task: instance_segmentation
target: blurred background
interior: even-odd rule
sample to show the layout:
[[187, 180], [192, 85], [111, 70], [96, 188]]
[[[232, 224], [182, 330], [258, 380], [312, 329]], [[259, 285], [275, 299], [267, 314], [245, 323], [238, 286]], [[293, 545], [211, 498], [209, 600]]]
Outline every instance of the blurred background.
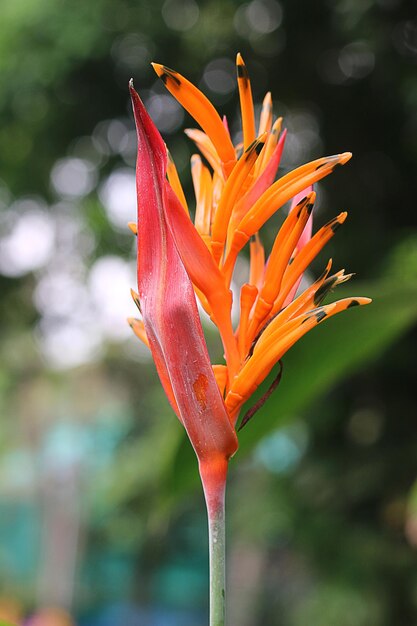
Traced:
[[[136, 143], [127, 87], [132, 77], [175, 160], [192, 206], [189, 160], [194, 148], [182, 131], [193, 122], [170, 96], [149, 65], [152, 59], [173, 67], [195, 82], [228, 117], [235, 137], [240, 135], [234, 60], [240, 50], [249, 68], [256, 103], [271, 90], [276, 115], [282, 115], [289, 134], [280, 173], [319, 156], [351, 150], [355, 158], [317, 186], [316, 228], [345, 208], [350, 214], [347, 223], [312, 266], [310, 278], [318, 275], [331, 255], [335, 266], [358, 274], [339, 294], [373, 296], [374, 305], [338, 316], [310, 334], [285, 357], [282, 384], [240, 436], [241, 451], [231, 465], [228, 495], [229, 624], [244, 626], [384, 626], [417, 624], [417, 436], [416, 385], [417, 245], [415, 187], [417, 167], [417, 20], [414, 2], [399, 0], [204, 0], [3, 0], [0, 38], [0, 617], [16, 624], [36, 613], [30, 624], [94, 626], [200, 626], [207, 623], [207, 548], [205, 512], [193, 453], [164, 396], [148, 354], [131, 332], [124, 318], [136, 313], [128, 291], [135, 286], [134, 239], [125, 224], [135, 218], [134, 170]], [[269, 246], [276, 226], [262, 233]]]

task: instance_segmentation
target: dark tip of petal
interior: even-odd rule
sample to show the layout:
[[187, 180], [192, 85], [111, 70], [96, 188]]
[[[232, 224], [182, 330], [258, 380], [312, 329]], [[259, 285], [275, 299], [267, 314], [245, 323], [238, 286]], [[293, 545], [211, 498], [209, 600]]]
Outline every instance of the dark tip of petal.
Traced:
[[300, 205], [304, 204], [308, 196], [303, 197], [299, 202], [298, 202], [296, 206], [300, 206]]
[[314, 309], [310, 311], [308, 315], [302, 322], [302, 324], [306, 323], [306, 322], [314, 317], [316, 321], [316, 323], [318, 323], [327, 316], [327, 312], [326, 312], [323, 307], [318, 309]]
[[328, 315], [327, 314], [325, 311], [320, 311], [315, 314], [315, 315], [317, 323], [318, 323], [324, 318]]
[[316, 167], [316, 170], [328, 165], [333, 162], [333, 167], [332, 165], [331, 171], [333, 171], [337, 166], [345, 164], [353, 155], [349, 152], [333, 155], [326, 157], [326, 160], [324, 162]]
[[337, 217], [336, 219], [332, 224], [331, 222], [330, 227], [334, 234], [335, 231], [336, 232], [341, 225], [341, 222], [340, 222]]
[[319, 305], [330, 291], [334, 285], [337, 281], [337, 277], [333, 276], [325, 280], [323, 284], [319, 288], [316, 292], [314, 296], [314, 303], [317, 307]]
[[137, 224], [134, 222], [128, 222], [128, 227], [134, 235], [137, 235]]
[[258, 156], [262, 150], [264, 146], [264, 142], [260, 141], [258, 141], [255, 147], [255, 151]]
[[164, 65], [163, 67], [162, 65], [163, 73], [160, 77], [163, 81], [166, 84], [168, 80], [172, 80], [178, 87], [181, 83], [180, 79], [179, 79], [176, 71], [171, 69]]
[[237, 68], [237, 74], [238, 78], [242, 79], [246, 81], [250, 78], [249, 77], [248, 71], [245, 65], [243, 64], [238, 63]]
[[360, 304], [357, 300], [353, 299], [348, 305], [347, 307], [348, 309], [356, 306], [359, 306]]
[[139, 296], [132, 288], [131, 290], [131, 294], [132, 298], [140, 313], [142, 313], [141, 308]]
[[247, 147], [248, 148], [244, 151], [248, 154], [255, 148], [257, 141], [257, 139], [256, 139]]

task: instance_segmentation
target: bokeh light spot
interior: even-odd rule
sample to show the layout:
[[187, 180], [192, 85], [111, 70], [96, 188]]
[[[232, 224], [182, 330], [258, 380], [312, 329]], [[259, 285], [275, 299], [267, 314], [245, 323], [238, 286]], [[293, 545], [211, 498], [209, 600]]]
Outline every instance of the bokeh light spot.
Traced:
[[127, 232], [127, 223], [130, 221], [136, 221], [136, 188], [135, 173], [133, 169], [124, 168], [113, 171], [110, 175], [99, 189], [99, 197], [104, 206], [108, 217], [110, 221], [115, 227], [123, 232]]
[[147, 110], [161, 133], [173, 133], [182, 125], [184, 117], [184, 113], [182, 108], [177, 101], [173, 99], [170, 95], [152, 93], [145, 103]]
[[180, 31], [185, 31], [189, 30], [197, 23], [199, 16], [199, 8], [197, 3], [193, 0], [166, 0], [162, 7], [162, 16], [167, 26], [173, 30]]
[[9, 213], [3, 216], [3, 224], [7, 226], [7, 231], [0, 239], [0, 273], [6, 276], [17, 277], [44, 266], [50, 259], [53, 252], [55, 240], [55, 227], [52, 217], [34, 200], [26, 200], [12, 206]]
[[282, 22], [283, 14], [281, 6], [276, 0], [254, 0], [251, 2], [240, 6], [237, 10], [234, 17], [234, 26], [238, 34], [246, 38], [251, 38], [254, 33], [258, 35], [263, 35], [271, 33], [278, 29]]
[[207, 87], [216, 93], [223, 94], [228, 94], [232, 92], [236, 89], [236, 76], [235, 78], [236, 71], [234, 63], [229, 59], [223, 58], [219, 58], [207, 64], [204, 70], [203, 76], [203, 80]]
[[[105, 335], [110, 339], [119, 340], [132, 336], [132, 332], [126, 321], [127, 317], [136, 312], [130, 293], [131, 287], [135, 285], [136, 281], [134, 264], [129, 263], [116, 256], [106, 256], [98, 259], [91, 268], [88, 282], [92, 303], [95, 308], [95, 317]], [[111, 290], [111, 297], [108, 296]]]
[[73, 158], [70, 157], [58, 160], [51, 171], [51, 182], [53, 187], [58, 194], [65, 197], [76, 198], [84, 197], [95, 188], [97, 180], [97, 174], [96, 169], [93, 163], [85, 159]]

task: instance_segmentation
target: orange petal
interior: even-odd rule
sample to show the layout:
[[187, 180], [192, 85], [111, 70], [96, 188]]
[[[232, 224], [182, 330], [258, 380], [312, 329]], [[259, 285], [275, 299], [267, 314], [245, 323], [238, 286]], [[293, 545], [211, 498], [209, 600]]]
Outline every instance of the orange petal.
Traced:
[[255, 138], [255, 125], [253, 101], [250, 81], [248, 72], [240, 53], [238, 53], [236, 61], [237, 76], [240, 101], [240, 105], [242, 118], [243, 138], [244, 150], [246, 150]]
[[246, 356], [246, 347], [248, 326], [249, 316], [258, 294], [258, 288], [251, 284], [244, 284], [241, 289], [240, 300], [240, 316], [239, 327], [237, 332], [239, 352], [241, 360], [242, 362]]
[[136, 336], [149, 348], [149, 342], [147, 338], [145, 329], [143, 321], [135, 318], [128, 318], [127, 320], [129, 325], [133, 331]]
[[290, 172], [277, 181], [264, 193], [243, 218], [235, 230], [228, 257], [225, 262], [225, 272], [229, 274], [235, 263], [238, 253], [249, 240], [251, 235], [258, 231], [269, 218], [290, 199], [305, 188], [321, 179], [333, 171], [337, 165], [346, 163], [351, 157], [351, 153], [343, 153], [343, 154], [322, 158], [304, 165]]
[[212, 142], [209, 138], [203, 131], [196, 129], [185, 129], [185, 134], [194, 141], [200, 151], [217, 174], [222, 178], [224, 178], [221, 161]]
[[264, 248], [260, 240], [258, 233], [255, 234], [250, 241], [250, 266], [249, 283], [260, 289], [263, 282], [265, 267], [265, 253]]
[[249, 334], [251, 341], [258, 331], [260, 325], [270, 312], [277, 297], [280, 291], [284, 274], [294, 249], [300, 237], [311, 214], [316, 195], [313, 191], [298, 203], [296, 210], [290, 213], [284, 222], [276, 238], [266, 267], [263, 285], [260, 291], [251, 322]]
[[236, 160], [235, 151], [229, 135], [225, 128], [219, 115], [214, 107], [204, 94], [189, 81], [179, 73], [161, 64], [153, 63], [153, 67], [158, 75], [162, 80], [167, 88], [198, 123], [210, 138], [224, 166], [227, 175], [229, 174]]
[[227, 366], [222, 364], [213, 364], [212, 367], [220, 392], [223, 396], [227, 385], [228, 379], [228, 373]]
[[203, 164], [199, 155], [193, 155], [191, 159], [191, 170], [196, 199], [195, 226], [200, 235], [204, 237], [209, 237], [210, 233], [212, 204], [212, 181], [210, 173], [207, 167]]
[[168, 150], [167, 151], [168, 160], [167, 165], [167, 177], [170, 184], [177, 196], [187, 214], [189, 215], [189, 212], [187, 203], [181, 183], [179, 178], [177, 169], [173, 160]]
[[347, 216], [347, 212], [342, 212], [335, 218], [331, 220], [316, 233], [313, 237], [295, 257], [292, 263], [288, 265], [287, 269], [284, 275], [281, 291], [274, 304], [271, 314], [273, 315], [281, 309], [289, 293], [299, 278], [304, 272], [312, 261], [326, 244], [333, 236], [337, 230], [344, 222]]
[[260, 115], [259, 128], [258, 133], [259, 135], [265, 132], [270, 132], [272, 126], [273, 108], [272, 101], [271, 92], [267, 92], [264, 98]]
[[212, 243], [213, 255], [216, 262], [219, 262], [222, 256], [229, 222], [236, 200], [241, 191], [242, 187], [263, 147], [266, 136], [265, 134], [253, 142], [245, 151], [235, 166], [223, 189], [221, 198], [216, 212], [214, 218], [212, 232]]
[[226, 397], [226, 405], [229, 412], [235, 414], [238, 407], [250, 396], [269, 373], [274, 365], [301, 337], [324, 320], [341, 311], [359, 305], [366, 305], [372, 301], [368, 298], [346, 298], [333, 304], [322, 306], [292, 320], [281, 326], [262, 341], [262, 335], [255, 346], [253, 354], [231, 384], [230, 390]]

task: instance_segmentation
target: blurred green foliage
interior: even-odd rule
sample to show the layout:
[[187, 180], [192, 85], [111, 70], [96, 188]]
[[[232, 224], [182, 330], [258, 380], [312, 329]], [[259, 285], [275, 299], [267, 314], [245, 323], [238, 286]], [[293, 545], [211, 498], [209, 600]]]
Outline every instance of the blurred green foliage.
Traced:
[[[240, 435], [240, 450], [231, 466], [228, 509], [230, 522], [230, 623], [246, 625], [386, 626], [417, 623], [416, 508], [410, 493], [417, 474], [415, 351], [417, 307], [417, 249], [415, 195], [417, 159], [417, 25], [414, 5], [403, 0], [276, 1], [172, 0], [136, 3], [131, 0], [61, 0], [4, 0], [0, 36], [0, 336], [0, 452], [0, 595], [16, 596], [27, 608], [46, 602], [70, 606], [82, 621], [112, 603], [135, 599], [142, 606], [197, 611], [196, 625], [206, 602], [206, 547], [204, 511], [194, 456], [169, 407], [146, 353], [124, 331], [124, 319], [135, 309], [115, 304], [134, 282], [132, 239], [124, 225], [133, 202], [134, 135], [126, 84], [131, 76], [162, 130], [190, 197], [189, 158], [193, 149], [181, 131], [191, 123], [167, 98], [148, 63], [154, 59], [180, 70], [203, 89], [238, 132], [237, 97], [230, 63], [240, 49], [250, 69], [256, 102], [271, 89], [277, 114], [284, 115], [289, 134], [284, 168], [333, 152], [353, 150], [354, 160], [318, 186], [318, 225], [341, 210], [350, 209], [349, 221], [312, 269], [317, 273], [330, 255], [336, 264], [360, 276], [339, 293], [372, 296], [374, 305], [333, 319], [306, 337], [284, 359], [284, 378], [274, 395]], [[207, 335], [212, 353], [220, 352], [208, 327]], [[262, 234], [270, 246], [274, 228]]]

